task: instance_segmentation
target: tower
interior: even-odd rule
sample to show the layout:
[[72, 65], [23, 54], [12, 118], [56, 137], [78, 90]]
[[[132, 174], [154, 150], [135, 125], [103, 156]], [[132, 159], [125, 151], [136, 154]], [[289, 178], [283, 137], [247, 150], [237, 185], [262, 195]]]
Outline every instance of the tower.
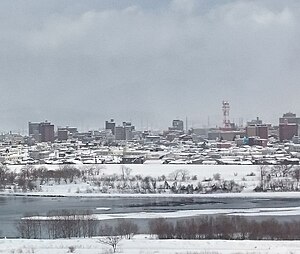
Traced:
[[226, 128], [231, 128], [231, 126], [229, 118], [229, 113], [230, 107], [229, 102], [225, 101], [222, 102], [223, 119], [223, 127]]

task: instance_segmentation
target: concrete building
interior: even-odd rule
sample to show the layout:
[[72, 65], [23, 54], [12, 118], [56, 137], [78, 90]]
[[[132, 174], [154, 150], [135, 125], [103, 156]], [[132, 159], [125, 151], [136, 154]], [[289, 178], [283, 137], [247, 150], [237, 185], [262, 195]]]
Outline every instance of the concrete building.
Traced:
[[292, 140], [294, 136], [298, 136], [298, 124], [294, 123], [289, 123], [285, 122], [287, 123], [280, 123], [279, 126], [279, 139], [281, 142], [285, 140]]
[[39, 132], [41, 136], [41, 142], [54, 142], [54, 125], [49, 122], [46, 121], [39, 124]]
[[132, 140], [133, 138], [133, 132], [135, 129], [135, 127], [130, 123], [132, 122], [123, 122], [122, 126], [116, 126], [115, 129], [115, 139], [118, 140]]
[[115, 129], [115, 139], [118, 140], [125, 140], [125, 130], [123, 126], [116, 126]]
[[125, 136], [125, 140], [132, 140], [133, 139], [132, 126], [124, 126]]
[[184, 122], [181, 120], [173, 120], [172, 122], [172, 126], [173, 130], [177, 130], [182, 131], [184, 130]]
[[109, 120], [111, 121], [106, 121], [105, 124], [105, 129], [107, 130], [111, 130], [112, 134], [115, 135], [116, 122], [115, 124], [114, 119]]
[[268, 140], [267, 139], [263, 139], [256, 136], [251, 136], [253, 137], [249, 137], [248, 140], [248, 145], [253, 146], [255, 145], [258, 146], [266, 147], [268, 143]]
[[234, 138], [241, 138], [245, 136], [245, 132], [243, 131], [239, 131], [233, 130], [229, 131], [219, 130], [212, 130], [208, 132], [208, 139], [211, 140], [221, 140], [232, 141], [236, 139]]
[[67, 126], [66, 129], [68, 130], [69, 134], [73, 135], [77, 133], [78, 132], [77, 127], [71, 127]]
[[249, 122], [247, 122], [247, 126], [252, 125], [262, 125], [263, 123], [261, 119], [260, 120], [258, 116], [256, 119], [252, 120]]
[[132, 140], [133, 136], [132, 131], [136, 130], [135, 129], [135, 127], [130, 123], [132, 122], [123, 122], [123, 126], [125, 134], [125, 140]]
[[248, 125], [246, 128], [246, 136], [249, 137], [260, 137], [262, 139], [268, 139], [268, 125], [259, 124], [256, 124], [252, 125]]
[[279, 137], [280, 141], [287, 140], [293, 140], [291, 139], [295, 136], [299, 136], [300, 132], [299, 134], [300, 127], [299, 129], [300, 121], [300, 117], [296, 117], [298, 116], [294, 113], [289, 112], [284, 114], [283, 115], [283, 116], [279, 118]]
[[60, 128], [62, 127], [58, 128], [57, 133], [57, 139], [60, 141], [66, 141], [68, 139], [69, 133], [68, 129], [66, 128]]
[[29, 136], [39, 134], [39, 127], [40, 123], [36, 122], [29, 122], [28, 124]]
[[284, 114], [283, 115], [283, 116], [279, 118], [279, 124], [287, 123], [291, 124], [295, 124], [300, 125], [300, 117], [297, 117], [296, 114], [289, 112]]

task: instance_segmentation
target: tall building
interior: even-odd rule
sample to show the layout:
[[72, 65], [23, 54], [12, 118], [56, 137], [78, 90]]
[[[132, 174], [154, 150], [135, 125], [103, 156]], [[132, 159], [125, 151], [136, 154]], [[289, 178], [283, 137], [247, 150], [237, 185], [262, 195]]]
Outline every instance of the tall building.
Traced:
[[28, 125], [29, 132], [29, 136], [39, 134], [39, 127], [40, 123], [36, 122], [29, 122]]
[[118, 140], [125, 140], [125, 130], [123, 126], [116, 126], [115, 129], [115, 139]]
[[57, 139], [60, 141], [66, 141], [68, 139], [69, 133], [69, 132], [67, 128], [63, 128], [59, 127], [57, 131]]
[[41, 142], [54, 142], [54, 125], [49, 122], [46, 121], [39, 124], [39, 132], [41, 135]]
[[251, 137], [260, 137], [262, 139], [268, 139], [268, 125], [264, 124], [251, 124], [253, 125], [248, 125], [246, 128], [246, 136]]
[[286, 123], [280, 123], [279, 126], [279, 138], [281, 142], [285, 140], [292, 140], [294, 136], [298, 136], [298, 124], [294, 123], [290, 123], [284, 122]]
[[176, 119], [178, 120], [173, 120], [172, 123], [172, 130], [176, 130], [183, 131], [184, 129], [184, 122], [181, 120], [180, 120]]
[[105, 124], [105, 129], [107, 130], [111, 130], [112, 134], [115, 135], [115, 131], [116, 125], [114, 121], [114, 119], [109, 120], [111, 121], [106, 121]]
[[123, 122], [122, 126], [116, 126], [115, 129], [115, 139], [118, 140], [132, 140], [133, 138], [133, 133], [132, 133], [135, 129], [135, 127], [130, 123], [132, 122]]
[[[297, 115], [293, 113], [289, 112], [284, 114], [283, 115], [283, 116], [279, 118], [279, 125], [282, 124], [295, 124], [298, 126], [296, 127], [291, 126], [287, 127], [282, 127], [282, 129], [284, 129], [288, 130], [289, 129], [292, 133], [292, 129], [298, 128], [297, 129], [298, 131], [296, 135], [295, 133], [295, 136], [299, 136], [300, 132], [299, 134], [300, 127], [299, 129], [300, 121], [300, 117], [297, 117]], [[280, 132], [280, 128], [279, 127], [279, 132]], [[290, 140], [292, 139], [287, 139]], [[280, 133], [279, 134], [280, 137]]]
[[132, 131], [136, 130], [135, 129], [135, 128], [132, 124], [131, 122], [123, 122], [123, 126], [125, 135], [125, 140], [132, 140], [133, 136]]
[[289, 112], [284, 114], [283, 115], [283, 116], [279, 118], [279, 124], [286, 123], [292, 123], [300, 125], [300, 117], [297, 117], [296, 114]]

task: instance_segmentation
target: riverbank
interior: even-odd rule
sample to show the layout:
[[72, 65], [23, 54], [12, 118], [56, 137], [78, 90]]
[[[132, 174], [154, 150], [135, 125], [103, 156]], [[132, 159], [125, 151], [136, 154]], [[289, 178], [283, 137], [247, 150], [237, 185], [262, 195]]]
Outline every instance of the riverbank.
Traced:
[[[138, 235], [130, 240], [125, 239], [120, 242], [117, 247], [117, 253], [132, 254], [185, 254], [189, 253], [198, 254], [248, 254], [246, 253], [257, 254], [261, 253], [268, 254], [283, 254], [300, 253], [300, 241], [253, 241], [245, 240], [241, 241], [233, 240], [159, 240], [147, 235]], [[78, 239], [60, 239], [52, 240], [0, 239], [0, 253], [24, 253], [47, 254], [53, 253], [60, 254], [70, 252], [74, 250], [73, 252], [79, 254], [88, 254], [111, 253], [111, 247], [98, 242], [97, 238], [93, 238], [85, 239], [82, 238]]]
[[0, 197], [38, 197], [61, 198], [65, 197], [80, 198], [132, 198], [136, 199], [141, 198], [199, 198], [257, 198], [261, 199], [278, 198], [289, 198], [291, 199], [296, 198], [300, 198], [300, 192], [260, 192], [248, 191], [237, 193], [223, 193], [201, 194], [184, 194], [162, 193], [148, 194], [144, 194], [136, 193], [138, 194], [124, 193], [70, 193], [66, 192], [48, 193], [50, 192], [0, 192]]

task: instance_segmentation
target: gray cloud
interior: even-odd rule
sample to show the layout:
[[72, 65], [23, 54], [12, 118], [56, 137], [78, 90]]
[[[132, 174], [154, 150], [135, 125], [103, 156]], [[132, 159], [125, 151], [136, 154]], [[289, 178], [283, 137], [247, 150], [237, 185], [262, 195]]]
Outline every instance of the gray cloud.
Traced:
[[300, 32], [300, 3], [296, 1], [196, 1], [189, 0], [155, 1], [37, 1], [0, 1], [0, 83], [1, 91], [0, 112], [0, 129], [6, 130], [26, 128], [27, 121], [31, 121], [48, 119], [58, 125], [77, 125], [81, 128], [98, 128], [103, 126], [103, 121], [112, 117], [119, 121], [132, 120], [138, 127], [143, 123], [156, 128], [166, 127], [176, 117], [183, 118], [187, 116], [197, 127], [206, 124], [208, 115], [212, 124], [221, 124], [221, 100], [230, 100], [232, 119], [242, 117], [246, 120], [258, 115], [267, 121], [276, 123], [280, 114], [290, 110], [300, 114], [298, 95], [300, 91], [299, 80]]

